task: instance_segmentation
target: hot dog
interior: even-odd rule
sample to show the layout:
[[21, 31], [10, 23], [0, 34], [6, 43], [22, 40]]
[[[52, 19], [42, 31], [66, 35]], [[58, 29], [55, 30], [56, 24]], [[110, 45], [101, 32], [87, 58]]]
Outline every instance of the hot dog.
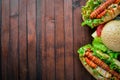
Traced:
[[119, 15], [120, 13], [120, 0], [104, 0], [106, 1], [102, 0], [88, 0], [86, 3], [86, 5], [82, 7], [82, 20], [83, 18], [82, 26], [85, 26], [86, 25], [92, 28], [93, 28], [99, 25], [107, 22], [113, 19]]
[[[89, 45], [86, 45], [82, 47], [78, 50], [79, 56], [80, 59], [85, 68], [98, 80], [112, 80], [110, 79], [115, 80], [120, 80], [120, 74], [119, 69], [120, 71], [120, 65], [119, 65], [120, 63], [117, 59], [113, 58], [99, 50], [98, 49], [94, 50], [93, 51], [94, 47], [92, 45], [88, 44]], [[113, 66], [117, 66], [117, 69], [112, 69], [110, 66], [113, 64], [115, 65]], [[112, 58], [110, 61], [107, 59], [109, 59]], [[108, 60], [108, 61], [105, 62], [105, 60]], [[114, 62], [114, 63], [110, 63], [110, 62]]]

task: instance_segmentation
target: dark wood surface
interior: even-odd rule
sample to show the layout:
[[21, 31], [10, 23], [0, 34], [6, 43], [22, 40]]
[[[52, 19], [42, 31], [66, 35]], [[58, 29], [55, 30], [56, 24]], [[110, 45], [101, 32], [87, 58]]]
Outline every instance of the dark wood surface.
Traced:
[[86, 44], [91, 42], [92, 39], [90, 35], [91, 35], [91, 29], [87, 27], [81, 27], [81, 21], [82, 23], [81, 14], [81, 7], [85, 4], [85, 0], [0, 0], [0, 80], [94, 80], [94, 79], [85, 69], [82, 65], [79, 59], [77, 52], [78, 48]]

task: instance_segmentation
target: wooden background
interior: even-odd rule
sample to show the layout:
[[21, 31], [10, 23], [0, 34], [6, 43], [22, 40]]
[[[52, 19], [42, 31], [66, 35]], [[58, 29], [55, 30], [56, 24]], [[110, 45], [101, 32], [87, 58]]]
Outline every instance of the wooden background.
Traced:
[[80, 25], [82, 21], [81, 16], [81, 6], [85, 4], [85, 0], [0, 0], [0, 80], [94, 80], [94, 79], [84, 68], [79, 60], [79, 58], [77, 52], [78, 48], [86, 44], [91, 42], [91, 36], [90, 36], [92, 31], [87, 27], [81, 27]]

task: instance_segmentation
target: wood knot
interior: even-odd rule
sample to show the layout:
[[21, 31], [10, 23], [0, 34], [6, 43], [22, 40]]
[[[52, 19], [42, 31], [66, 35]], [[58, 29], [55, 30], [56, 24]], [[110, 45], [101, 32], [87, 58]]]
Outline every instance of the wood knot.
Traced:
[[76, 1], [72, 3], [72, 7], [75, 8], [80, 7], [80, 1]]
[[10, 13], [12, 14], [9, 16], [14, 18], [19, 16], [18, 12], [14, 13]]

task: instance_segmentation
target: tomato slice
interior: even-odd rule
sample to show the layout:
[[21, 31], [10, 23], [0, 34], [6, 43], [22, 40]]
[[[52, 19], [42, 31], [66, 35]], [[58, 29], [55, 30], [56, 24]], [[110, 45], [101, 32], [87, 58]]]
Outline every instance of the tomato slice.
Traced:
[[104, 26], [104, 24], [100, 24], [97, 28], [97, 36], [100, 37], [101, 36], [101, 32]]

